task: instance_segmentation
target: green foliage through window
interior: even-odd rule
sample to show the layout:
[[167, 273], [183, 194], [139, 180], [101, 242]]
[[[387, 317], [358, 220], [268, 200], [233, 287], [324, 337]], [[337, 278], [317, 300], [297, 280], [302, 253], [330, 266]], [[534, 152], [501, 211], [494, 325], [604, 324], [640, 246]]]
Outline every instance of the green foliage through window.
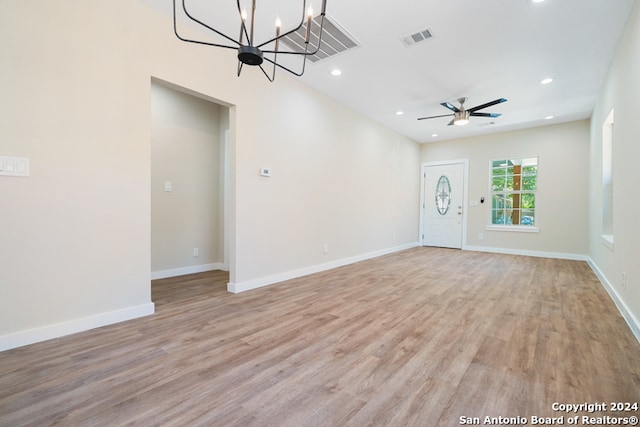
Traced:
[[533, 158], [492, 160], [491, 181], [492, 203], [492, 224], [499, 225], [516, 225], [535, 226], [535, 211], [538, 165], [538, 157]]

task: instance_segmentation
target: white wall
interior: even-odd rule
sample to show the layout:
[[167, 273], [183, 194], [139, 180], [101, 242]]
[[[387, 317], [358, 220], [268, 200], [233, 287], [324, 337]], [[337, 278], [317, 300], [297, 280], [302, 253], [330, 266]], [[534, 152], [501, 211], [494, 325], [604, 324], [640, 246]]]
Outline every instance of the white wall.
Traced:
[[[270, 110], [258, 112], [254, 117], [270, 124], [270, 131], [266, 133], [263, 126], [237, 127], [238, 137], [255, 144], [237, 144], [237, 201], [238, 241], [245, 242], [236, 255], [238, 276], [231, 282], [239, 284], [285, 272], [416, 242], [418, 223], [419, 165], [418, 146], [326, 98], [309, 98], [310, 92], [305, 87], [283, 86], [269, 100]], [[271, 178], [259, 177], [258, 170], [262, 165], [273, 169]], [[246, 112], [238, 107], [238, 118]], [[322, 253], [326, 243], [329, 250], [327, 254]]]
[[[0, 38], [0, 53], [6, 66], [0, 68], [0, 154], [31, 158], [31, 178], [1, 178], [0, 189], [4, 201], [0, 223], [0, 233], [8, 244], [0, 245], [0, 348], [8, 348], [153, 312], [150, 296], [150, 164], [150, 79], [154, 77], [230, 107], [231, 144], [230, 275], [234, 285], [258, 281], [265, 284], [285, 273], [300, 272], [416, 243], [418, 226], [419, 146], [281, 74], [272, 85], [256, 70], [248, 69], [237, 79], [233, 52], [180, 43], [172, 33], [171, 20], [138, 2], [10, 0], [0, 2], [0, 27], [7, 36]], [[274, 175], [266, 180], [257, 174], [259, 166], [271, 166]], [[328, 243], [329, 253], [323, 254], [323, 244]]]
[[[581, 121], [509, 132], [424, 144], [421, 150], [422, 162], [469, 159], [469, 182], [468, 195], [469, 201], [479, 201], [482, 196], [486, 202], [475, 207], [467, 206], [467, 240], [462, 243], [470, 249], [524, 253], [574, 258], [584, 258], [588, 253], [588, 213], [589, 121]], [[538, 233], [487, 230], [486, 226], [490, 223], [491, 200], [490, 189], [490, 169], [492, 159], [539, 157], [538, 188], [536, 196], [536, 224], [539, 229]]]
[[[223, 251], [223, 189], [224, 167], [222, 160], [224, 153], [224, 130], [229, 128], [221, 120], [221, 112], [225, 107], [178, 91], [158, 83], [152, 83], [151, 90], [152, 133], [151, 141], [151, 259], [152, 277], [166, 277], [221, 268], [224, 262]], [[171, 182], [171, 191], [165, 191], [166, 181]], [[194, 248], [198, 248], [198, 255], [193, 255]]]
[[[640, 236], [640, 228], [638, 217], [640, 206], [638, 195], [640, 147], [638, 136], [640, 132], [640, 123], [637, 117], [640, 107], [640, 33], [640, 1], [636, 0], [630, 14], [614, 60], [611, 66], [591, 119], [590, 210], [591, 217], [589, 230], [591, 259], [607, 285], [612, 295], [639, 339], [640, 339], [640, 266], [638, 262]], [[612, 250], [605, 246], [601, 237], [602, 231], [602, 126], [612, 109], [615, 115], [613, 146], [614, 213], [613, 226], [614, 246]], [[623, 288], [622, 279], [625, 273], [627, 285]]]
[[144, 48], [130, 39], [132, 19], [126, 12], [130, 8], [104, 2], [2, 1], [0, 5], [0, 50], [4, 65], [0, 69], [0, 153], [30, 158], [31, 174], [29, 178], [0, 178], [0, 193], [6, 202], [0, 214], [0, 233], [8, 244], [0, 244], [0, 349], [153, 312], [149, 283], [149, 198], [149, 78], [138, 65]]

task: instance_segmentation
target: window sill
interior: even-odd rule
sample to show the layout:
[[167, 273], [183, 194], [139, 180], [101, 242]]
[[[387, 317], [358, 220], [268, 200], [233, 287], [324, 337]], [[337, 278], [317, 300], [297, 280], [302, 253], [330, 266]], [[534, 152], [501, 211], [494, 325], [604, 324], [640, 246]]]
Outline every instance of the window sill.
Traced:
[[518, 232], [531, 233], [535, 233], [539, 232], [539, 228], [534, 226], [530, 226], [524, 225], [525, 226], [517, 225], [488, 225], [485, 230], [494, 231], [503, 231]]
[[614, 236], [612, 235], [601, 235], [602, 242], [604, 246], [606, 246], [609, 250], [614, 251]]

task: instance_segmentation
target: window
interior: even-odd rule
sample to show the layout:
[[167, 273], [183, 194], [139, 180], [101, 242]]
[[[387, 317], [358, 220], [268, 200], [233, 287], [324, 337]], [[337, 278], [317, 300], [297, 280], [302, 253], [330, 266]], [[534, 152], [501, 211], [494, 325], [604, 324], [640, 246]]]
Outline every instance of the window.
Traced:
[[536, 201], [538, 158], [510, 159], [492, 160], [491, 177], [491, 190], [492, 202], [491, 225], [520, 226], [529, 226], [534, 227], [536, 223]]
[[602, 227], [602, 236], [603, 242], [609, 249], [613, 250], [614, 239], [613, 236], [613, 230], [614, 226], [613, 222], [614, 204], [613, 193], [614, 189], [613, 172], [613, 149], [614, 127], [614, 114], [613, 109], [605, 120], [602, 129]]

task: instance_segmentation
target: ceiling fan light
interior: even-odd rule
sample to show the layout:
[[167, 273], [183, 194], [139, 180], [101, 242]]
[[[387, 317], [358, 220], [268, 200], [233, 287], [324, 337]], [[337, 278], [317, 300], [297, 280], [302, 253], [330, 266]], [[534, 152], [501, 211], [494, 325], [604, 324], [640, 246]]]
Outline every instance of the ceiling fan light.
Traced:
[[463, 126], [469, 123], [469, 112], [467, 111], [459, 111], [454, 114], [454, 125], [459, 126]]

